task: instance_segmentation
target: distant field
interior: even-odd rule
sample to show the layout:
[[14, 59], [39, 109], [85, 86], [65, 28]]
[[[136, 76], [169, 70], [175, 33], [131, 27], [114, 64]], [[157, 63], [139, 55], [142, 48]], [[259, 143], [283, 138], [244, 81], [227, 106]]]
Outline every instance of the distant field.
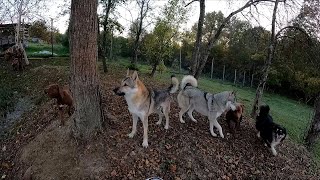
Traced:
[[[303, 137], [307, 127], [312, 117], [313, 108], [309, 106], [294, 100], [275, 94], [268, 93], [264, 93], [262, 101], [267, 104], [271, 107], [271, 114], [276, 122], [286, 127], [290, 138], [299, 143], [303, 143]], [[251, 111], [252, 106], [252, 102], [255, 96], [255, 89], [247, 87], [241, 87], [235, 86], [231, 83], [227, 82], [223, 82], [220, 80], [205, 78], [201, 77], [199, 81], [199, 87], [204, 90], [213, 93], [217, 93], [222, 91], [231, 90], [235, 90], [237, 93], [237, 100], [245, 104], [246, 117], [249, 116]], [[166, 82], [168, 82], [172, 73], [168, 71], [162, 74], [156, 74], [155, 79]], [[124, 67], [129, 65], [129, 61], [125, 59], [121, 59], [118, 61], [110, 64]], [[139, 70], [144, 74], [150, 72], [150, 66], [146, 65], [139, 65]], [[318, 160], [320, 160], [320, 144], [315, 149], [316, 152], [314, 153]], [[183, 75], [176, 74], [180, 81]]]
[[[28, 49], [27, 47], [26, 50], [28, 57], [47, 57], [51, 55], [46, 55], [34, 54], [41, 51], [50, 51], [51, 53], [52, 49], [51, 44], [37, 43], [29, 43]], [[60, 44], [54, 44], [53, 47], [53, 51], [56, 55], [57, 56], [62, 57], [69, 56], [69, 49]]]

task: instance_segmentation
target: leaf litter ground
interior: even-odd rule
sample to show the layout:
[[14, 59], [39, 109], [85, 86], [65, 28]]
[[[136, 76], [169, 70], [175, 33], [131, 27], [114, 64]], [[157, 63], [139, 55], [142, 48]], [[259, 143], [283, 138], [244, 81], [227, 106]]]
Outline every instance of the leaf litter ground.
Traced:
[[[246, 117], [241, 125], [241, 129], [236, 138], [231, 137], [223, 117], [219, 121], [222, 125], [226, 138], [213, 138], [209, 132], [209, 124], [207, 118], [195, 113], [195, 118], [199, 121], [195, 124], [187, 116], [185, 125], [180, 123], [178, 117], [179, 110], [176, 100], [176, 93], [173, 97], [174, 101], [171, 106], [170, 119], [170, 128], [166, 131], [163, 124], [159, 126], [155, 124], [158, 119], [157, 115], [151, 115], [149, 119], [149, 149], [142, 148], [142, 122], [138, 123], [137, 135], [131, 139], [126, 135], [131, 131], [132, 121], [124, 98], [114, 95], [112, 89], [119, 84], [125, 73], [125, 69], [113, 67], [107, 75], [101, 75], [102, 91], [102, 105], [106, 115], [103, 132], [99, 134], [90, 142], [80, 143], [73, 139], [70, 132], [72, 122], [68, 119], [67, 126], [59, 127], [59, 119], [56, 111], [53, 107], [54, 103], [48, 100], [30, 112], [24, 114], [20, 122], [15, 128], [11, 137], [1, 141], [1, 175], [7, 179], [18, 179], [31, 177], [35, 179], [145, 179], [149, 177], [160, 177], [164, 179], [318, 179], [319, 171], [315, 168], [310, 154], [303, 147], [292, 142], [289, 138], [277, 147], [278, 157], [273, 157], [260, 140], [256, 137], [253, 120]], [[150, 78], [145, 74], [141, 74], [140, 79], [149, 87], [160, 89], [168, 87], [170, 80], [166, 83], [161, 83]], [[66, 74], [57, 74], [62, 78], [66, 78]], [[43, 67], [43, 71], [48, 71], [49, 67]], [[49, 83], [48, 80], [41, 83]], [[39, 72], [43, 75], [48, 73]]]

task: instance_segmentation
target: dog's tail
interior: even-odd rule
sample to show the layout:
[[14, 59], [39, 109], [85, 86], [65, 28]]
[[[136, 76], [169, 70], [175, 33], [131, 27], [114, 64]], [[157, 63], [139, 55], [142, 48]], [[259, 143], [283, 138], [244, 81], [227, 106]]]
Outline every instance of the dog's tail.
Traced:
[[175, 76], [176, 75], [171, 75], [171, 80], [172, 82], [169, 88], [168, 89], [169, 92], [171, 93], [175, 93], [178, 89], [179, 85], [179, 81], [178, 80]]
[[185, 76], [184, 76], [181, 82], [181, 85], [180, 86], [181, 90], [186, 89], [184, 88], [188, 85], [195, 87], [197, 87], [197, 80], [193, 77], [195, 76], [189, 75]]

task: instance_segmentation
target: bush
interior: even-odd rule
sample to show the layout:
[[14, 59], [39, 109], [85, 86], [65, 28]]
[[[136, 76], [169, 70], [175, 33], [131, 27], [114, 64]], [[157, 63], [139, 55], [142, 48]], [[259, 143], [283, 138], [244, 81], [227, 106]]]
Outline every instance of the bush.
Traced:
[[138, 68], [137, 64], [133, 64], [131, 62], [128, 66], [127, 64], [127, 68], [130, 70], [134, 70], [139, 71], [139, 66]]

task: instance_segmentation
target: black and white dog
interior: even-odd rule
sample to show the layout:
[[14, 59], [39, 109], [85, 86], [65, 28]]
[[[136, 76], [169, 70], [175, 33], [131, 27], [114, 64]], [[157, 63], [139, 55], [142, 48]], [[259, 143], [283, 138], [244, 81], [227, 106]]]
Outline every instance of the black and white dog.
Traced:
[[259, 114], [256, 119], [256, 128], [258, 132], [257, 136], [262, 138], [266, 146], [267, 145], [271, 150], [273, 155], [276, 156], [277, 154], [276, 149], [275, 151], [275, 146], [281, 143], [286, 137], [287, 133], [286, 134], [286, 129], [275, 123], [274, 123], [272, 118], [269, 114], [270, 108], [268, 105], [262, 105], [261, 107], [260, 105], [260, 110]]

